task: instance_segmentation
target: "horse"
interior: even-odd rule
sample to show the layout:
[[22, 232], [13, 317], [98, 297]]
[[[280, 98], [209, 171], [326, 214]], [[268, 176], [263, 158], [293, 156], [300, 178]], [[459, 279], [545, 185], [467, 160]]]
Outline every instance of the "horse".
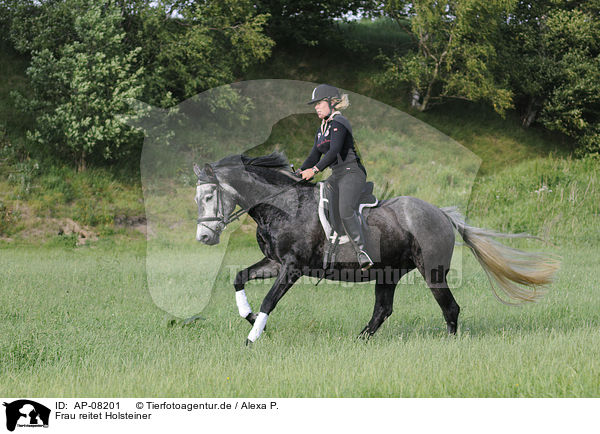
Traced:
[[[253, 325], [245, 343], [254, 343], [263, 332], [268, 318], [280, 300], [301, 276], [320, 276], [332, 280], [359, 282], [375, 280], [375, 303], [371, 319], [359, 334], [361, 338], [370, 338], [392, 313], [395, 288], [402, 276], [416, 268], [423, 277], [440, 307], [450, 335], [456, 334], [460, 309], [448, 286], [447, 277], [455, 243], [455, 228], [487, 274], [492, 290], [499, 300], [509, 304], [499, 297], [494, 286], [494, 281], [506, 296], [519, 303], [536, 301], [543, 293], [544, 287], [551, 282], [559, 265], [559, 261], [547, 255], [514, 249], [495, 241], [495, 237], [517, 237], [538, 238], [527, 234], [507, 234], [468, 225], [456, 207], [439, 208], [423, 200], [408, 196], [399, 196], [384, 200], [367, 215], [367, 224], [380, 232], [380, 254], [371, 269], [362, 272], [358, 262], [340, 261], [332, 265], [333, 272], [324, 274], [322, 259], [327, 239], [318, 217], [319, 190], [317, 184], [300, 180], [292, 171], [284, 153], [277, 151], [267, 155], [252, 158], [242, 154], [229, 156], [201, 168], [194, 163], [194, 172], [198, 178], [194, 200], [198, 208], [196, 240], [207, 245], [219, 244], [220, 234], [228, 224], [246, 212], [257, 223], [256, 238], [264, 257], [260, 261], [237, 273], [234, 283], [235, 297], [239, 315]], [[245, 284], [251, 279], [277, 278], [262, 302], [258, 315], [253, 312], [245, 293]]]

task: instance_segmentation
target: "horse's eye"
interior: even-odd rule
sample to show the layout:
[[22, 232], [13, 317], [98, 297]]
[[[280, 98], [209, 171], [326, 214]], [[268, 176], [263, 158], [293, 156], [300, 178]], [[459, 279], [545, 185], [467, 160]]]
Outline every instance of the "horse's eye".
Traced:
[[210, 195], [205, 196], [205, 200], [207, 201], [212, 199], [213, 195], [212, 194]]

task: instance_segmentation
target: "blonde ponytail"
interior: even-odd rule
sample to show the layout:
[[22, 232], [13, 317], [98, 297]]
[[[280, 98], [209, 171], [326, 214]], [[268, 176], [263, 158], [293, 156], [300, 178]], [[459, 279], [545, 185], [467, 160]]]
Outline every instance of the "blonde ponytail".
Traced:
[[341, 99], [334, 107], [335, 110], [344, 110], [349, 107], [350, 103], [349, 102], [348, 94], [343, 94], [341, 97]]

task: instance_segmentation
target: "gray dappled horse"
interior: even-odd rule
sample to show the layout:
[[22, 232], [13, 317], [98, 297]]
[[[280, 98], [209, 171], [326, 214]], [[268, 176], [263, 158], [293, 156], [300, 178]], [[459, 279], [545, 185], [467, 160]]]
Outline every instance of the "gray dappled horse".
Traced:
[[[201, 169], [194, 164], [194, 170], [198, 178], [195, 200], [198, 206], [197, 240], [208, 245], [218, 244], [221, 233], [228, 223], [247, 211], [257, 224], [257, 242], [266, 257], [237, 274], [234, 284], [239, 314], [253, 325], [246, 342], [254, 342], [263, 332], [268, 316], [288, 290], [302, 275], [322, 276], [324, 272], [322, 262], [326, 238], [317, 213], [319, 190], [314, 183], [299, 182], [283, 153], [275, 152], [269, 155], [253, 158], [241, 154], [228, 157]], [[417, 267], [441, 308], [449, 334], [456, 334], [459, 308], [446, 282], [455, 243], [454, 228], [458, 231], [489, 277], [494, 293], [493, 279], [507, 296], [520, 302], [535, 301], [541, 294], [540, 287], [551, 281], [559, 263], [550, 257], [506, 247], [495, 241], [491, 237], [532, 237], [526, 234], [504, 234], [469, 226], [455, 208], [439, 208], [418, 198], [402, 196], [383, 201], [367, 215], [367, 224], [380, 230], [380, 257], [370, 270], [361, 271], [357, 262], [335, 262], [333, 272], [323, 276], [331, 280], [358, 281], [375, 280], [375, 304], [372, 318], [361, 332], [360, 337], [371, 337], [391, 314], [396, 285], [403, 275]], [[253, 313], [245, 295], [244, 285], [248, 280], [277, 277], [263, 301], [258, 315]], [[242, 209], [233, 213], [238, 204]]]

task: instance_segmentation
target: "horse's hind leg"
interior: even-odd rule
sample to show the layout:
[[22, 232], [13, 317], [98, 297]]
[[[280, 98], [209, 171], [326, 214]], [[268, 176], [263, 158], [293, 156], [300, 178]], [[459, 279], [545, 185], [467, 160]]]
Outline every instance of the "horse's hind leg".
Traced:
[[456, 334], [457, 330], [458, 318], [460, 309], [451, 292], [447, 286], [444, 288], [430, 288], [441, 309], [447, 324], [447, 330], [449, 334]]
[[[450, 265], [450, 259], [429, 257], [424, 261], [417, 259], [417, 267], [425, 279], [434, 297], [438, 303], [441, 309], [447, 325], [447, 330], [449, 334], [456, 334], [457, 330], [458, 319], [460, 308], [448, 287], [446, 278]], [[451, 257], [451, 250], [448, 256]]]
[[377, 283], [375, 287], [375, 304], [372, 318], [359, 335], [360, 338], [368, 338], [376, 332], [382, 324], [393, 312], [393, 301], [395, 290], [397, 283]]

